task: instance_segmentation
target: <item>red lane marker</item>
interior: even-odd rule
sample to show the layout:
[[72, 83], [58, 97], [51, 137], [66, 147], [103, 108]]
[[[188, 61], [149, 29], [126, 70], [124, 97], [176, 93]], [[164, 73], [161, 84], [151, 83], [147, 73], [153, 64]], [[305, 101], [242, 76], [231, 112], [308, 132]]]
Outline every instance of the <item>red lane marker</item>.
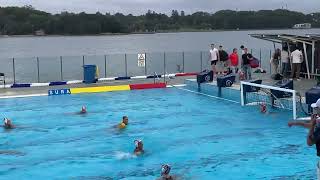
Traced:
[[133, 84], [129, 85], [131, 90], [136, 90], [147, 89], [162, 88], [166, 88], [166, 84], [164, 83], [151, 83], [147, 84]]
[[190, 72], [192, 73], [178, 73], [177, 72], [176, 77], [183, 76], [195, 76], [199, 74], [195, 72]]

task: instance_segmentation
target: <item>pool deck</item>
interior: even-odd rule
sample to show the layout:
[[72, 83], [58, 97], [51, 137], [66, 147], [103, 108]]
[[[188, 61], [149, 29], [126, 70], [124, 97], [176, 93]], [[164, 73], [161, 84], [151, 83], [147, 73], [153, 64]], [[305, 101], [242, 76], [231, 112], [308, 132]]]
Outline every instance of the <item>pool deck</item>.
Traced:
[[[131, 80], [109, 81], [105, 82], [90, 84], [79, 84], [65, 85], [45, 87], [13, 88], [0, 88], [0, 98], [18, 97], [39, 96], [43, 96], [48, 95], [48, 90], [56, 89], [75, 88], [88, 87], [109, 86], [120, 85], [133, 84], [154, 83], [154, 79], [133, 79]], [[294, 87], [303, 97], [306, 91], [317, 85], [316, 80], [303, 79], [300, 81], [294, 81]], [[186, 79], [195, 79], [195, 76], [187, 76], [185, 77], [176, 77], [172, 79], [167, 78], [166, 81], [168, 85], [175, 85], [184, 84]], [[274, 85], [277, 81], [271, 79], [268, 74], [254, 74], [253, 79], [262, 79], [264, 84], [269, 85]], [[240, 89], [239, 82], [236, 82], [233, 88]], [[163, 78], [155, 80], [157, 82], [164, 82]], [[216, 82], [211, 83], [214, 85]]]

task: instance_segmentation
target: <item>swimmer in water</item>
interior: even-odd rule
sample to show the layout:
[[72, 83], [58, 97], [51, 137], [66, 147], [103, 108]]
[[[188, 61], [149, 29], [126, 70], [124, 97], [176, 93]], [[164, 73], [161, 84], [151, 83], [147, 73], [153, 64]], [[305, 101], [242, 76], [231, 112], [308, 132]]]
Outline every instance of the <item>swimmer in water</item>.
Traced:
[[[308, 134], [306, 140], [306, 142], [308, 146], [312, 146], [315, 145], [316, 147], [317, 152], [317, 156], [320, 157], [320, 116], [319, 118], [320, 112], [320, 99], [318, 99], [316, 103], [311, 104], [311, 106], [313, 109], [313, 113], [310, 121], [292, 121], [288, 123], [288, 125], [289, 127], [298, 126], [308, 129]], [[317, 167], [317, 172], [319, 172], [320, 171], [319, 166], [320, 162], [318, 160]]]
[[135, 140], [134, 143], [135, 143], [135, 147], [134, 154], [138, 156], [139, 155], [140, 155], [144, 153], [143, 144], [142, 140]]
[[272, 115], [276, 115], [278, 113], [276, 112], [268, 111], [268, 107], [266, 103], [261, 103], [260, 106], [260, 112], [264, 114]]
[[82, 106], [81, 111], [80, 110], [79, 114], [86, 114], [87, 112], [87, 110], [85, 106]]
[[124, 129], [128, 124], [128, 117], [127, 116], [123, 116], [122, 120], [119, 124], [119, 126], [118, 124], [119, 129]]
[[3, 127], [6, 129], [12, 129], [16, 127], [12, 124], [12, 123], [10, 119], [6, 118], [4, 118], [4, 123]]
[[166, 165], [162, 165], [161, 172], [161, 177], [156, 180], [177, 180], [177, 177], [175, 176], [170, 175], [171, 168], [169, 164], [164, 164]]
[[261, 103], [263, 104], [260, 104], [260, 112], [263, 113], [267, 113], [267, 107], [265, 103]]

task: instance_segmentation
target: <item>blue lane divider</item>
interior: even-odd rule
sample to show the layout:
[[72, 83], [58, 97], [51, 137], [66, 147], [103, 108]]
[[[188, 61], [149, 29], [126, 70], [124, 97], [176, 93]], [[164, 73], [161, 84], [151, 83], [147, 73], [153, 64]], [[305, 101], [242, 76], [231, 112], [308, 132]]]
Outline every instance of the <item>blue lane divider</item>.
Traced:
[[49, 96], [60, 95], [64, 95], [71, 94], [71, 93], [70, 89], [58, 89], [56, 90], [48, 90], [48, 94]]
[[13, 88], [20, 88], [31, 87], [31, 84], [14, 84], [10, 87]]
[[146, 79], [153, 78], [161, 78], [163, 76], [161, 75], [150, 75], [146, 77], [148, 78]]
[[132, 78], [130, 77], [119, 77], [115, 78], [115, 80], [127, 80]]
[[50, 86], [62, 85], [66, 85], [68, 83], [65, 81], [57, 81], [53, 82], [50, 82], [49, 85]]

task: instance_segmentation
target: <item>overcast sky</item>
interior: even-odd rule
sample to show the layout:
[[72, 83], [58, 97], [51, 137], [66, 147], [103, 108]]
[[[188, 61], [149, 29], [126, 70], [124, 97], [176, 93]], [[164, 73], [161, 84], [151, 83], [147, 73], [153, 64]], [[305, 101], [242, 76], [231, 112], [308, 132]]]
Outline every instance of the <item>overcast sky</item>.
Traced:
[[120, 12], [126, 14], [130, 13], [135, 15], [140, 14], [144, 14], [148, 9], [164, 13], [170, 14], [172, 9], [183, 10], [187, 13], [192, 13], [198, 11], [215, 12], [222, 9], [245, 10], [275, 9], [282, 8], [287, 8], [291, 10], [301, 11], [305, 13], [318, 12], [320, 11], [320, 0], [0, 0], [0, 6], [18, 6], [31, 5], [37, 9], [53, 13], [59, 13], [62, 11], [94, 13], [98, 11], [102, 13], [108, 12], [113, 13]]

